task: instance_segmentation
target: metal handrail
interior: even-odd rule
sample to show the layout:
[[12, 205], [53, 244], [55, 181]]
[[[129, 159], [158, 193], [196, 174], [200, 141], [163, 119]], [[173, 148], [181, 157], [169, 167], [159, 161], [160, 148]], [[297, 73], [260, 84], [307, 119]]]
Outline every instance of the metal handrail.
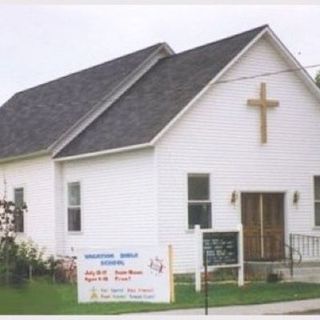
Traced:
[[[296, 263], [298, 266], [302, 261], [302, 255], [299, 251], [299, 250], [295, 248], [290, 245], [285, 243], [284, 246], [288, 248], [289, 250], [289, 257], [285, 259], [288, 260], [288, 259], [293, 261], [293, 258], [295, 252], [298, 257], [298, 261]], [[292, 254], [292, 258], [291, 256]]]
[[[266, 259], [262, 258], [258, 259], [258, 261], [265, 261], [267, 260], [271, 262], [275, 262], [278, 261], [284, 263], [284, 265], [290, 268], [290, 273], [292, 278], [293, 274], [293, 271], [294, 265], [299, 265], [302, 261], [302, 255], [298, 249], [294, 247], [290, 244], [285, 243], [285, 242], [273, 236], [254, 236], [250, 237], [246, 237], [248, 238], [257, 239], [259, 245], [262, 237], [265, 242], [266, 239], [271, 240], [273, 244], [277, 244], [281, 246], [283, 246], [284, 254], [284, 255], [280, 257], [276, 255], [271, 255], [265, 258]], [[295, 261], [295, 257], [298, 257], [297, 261]], [[291, 234], [290, 236], [290, 242], [291, 244]], [[287, 248], [289, 250], [284, 250]]]
[[320, 259], [320, 236], [315, 236], [300, 234], [290, 234], [290, 246], [301, 252], [303, 256], [310, 257], [319, 257]]
[[289, 249], [289, 265], [291, 278], [293, 277], [294, 267], [294, 261], [293, 256], [294, 258], [294, 251], [299, 257], [299, 261], [295, 264], [298, 265], [302, 262], [302, 254], [295, 248], [290, 245], [289, 245], [285, 243], [284, 245]]

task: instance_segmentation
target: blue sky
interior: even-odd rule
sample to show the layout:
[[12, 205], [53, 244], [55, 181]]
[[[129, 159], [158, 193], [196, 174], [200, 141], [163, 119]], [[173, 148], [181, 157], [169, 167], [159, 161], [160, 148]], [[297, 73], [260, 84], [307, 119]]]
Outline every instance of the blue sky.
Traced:
[[[16, 92], [90, 66], [94, 65], [159, 42], [166, 42], [177, 52], [216, 40], [220, 38], [268, 23], [288, 48], [303, 65], [320, 64], [320, 30], [319, 26], [320, 6], [303, 5], [266, 5], [262, 6], [252, 5], [152, 5], [148, 6], [142, 5], [94, 5], [72, 5], [68, 6], [56, 5], [0, 5], [0, 105]], [[314, 75], [316, 69], [312, 69], [310, 74]]]

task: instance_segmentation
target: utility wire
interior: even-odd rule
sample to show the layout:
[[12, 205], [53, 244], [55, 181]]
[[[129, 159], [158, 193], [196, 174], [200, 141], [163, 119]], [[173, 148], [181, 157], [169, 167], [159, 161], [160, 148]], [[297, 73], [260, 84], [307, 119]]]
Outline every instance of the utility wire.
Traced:
[[[320, 67], [320, 64], [313, 64], [315, 65], [310, 65], [294, 68], [281, 70], [273, 72], [268, 72], [254, 75], [250, 76], [245, 76], [237, 78], [223, 80], [219, 80], [219, 81], [212, 83], [215, 84], [226, 83], [239, 81], [244, 80], [255, 79], [255, 78], [271, 76], [286, 73], [300, 71], [304, 71], [305, 69], [309, 69], [313, 68]], [[313, 80], [311, 76], [310, 75], [311, 80]]]

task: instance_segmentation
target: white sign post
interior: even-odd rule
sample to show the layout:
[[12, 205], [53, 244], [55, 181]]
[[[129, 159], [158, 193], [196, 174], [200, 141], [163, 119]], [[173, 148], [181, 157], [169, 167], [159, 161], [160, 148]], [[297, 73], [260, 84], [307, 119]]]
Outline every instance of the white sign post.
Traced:
[[217, 230], [213, 229], [207, 230], [201, 230], [199, 225], [195, 226], [196, 255], [195, 274], [195, 288], [196, 292], [201, 292], [201, 273], [204, 267], [203, 264], [203, 255], [204, 251], [203, 246], [203, 240], [204, 234], [209, 233], [213, 234], [217, 233], [221, 234], [226, 233], [230, 233], [237, 232], [237, 263], [227, 264], [229, 263], [221, 263], [209, 266], [208, 265], [208, 269], [212, 271], [219, 268], [231, 268], [238, 267], [238, 286], [244, 286], [244, 265], [243, 242], [243, 231], [242, 224], [239, 224], [237, 228], [233, 229], [229, 229]]
[[243, 286], [244, 284], [244, 251], [243, 232], [243, 227], [241, 223], [238, 227], [239, 231], [238, 236], [238, 261], [239, 265], [238, 270], [238, 286]]
[[124, 301], [147, 302], [170, 302], [174, 300], [174, 293], [172, 269], [172, 251], [171, 246], [167, 247], [151, 247], [111, 249], [92, 249], [82, 250], [78, 252], [77, 260], [78, 294], [78, 302], [119, 302]]

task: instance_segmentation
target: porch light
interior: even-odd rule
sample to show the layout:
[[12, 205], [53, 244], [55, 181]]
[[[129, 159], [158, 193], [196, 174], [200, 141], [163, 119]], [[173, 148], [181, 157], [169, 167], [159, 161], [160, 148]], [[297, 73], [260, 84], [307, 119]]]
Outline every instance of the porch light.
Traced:
[[233, 191], [231, 195], [231, 200], [230, 201], [232, 205], [233, 203], [233, 206], [236, 202], [238, 197], [238, 195], [236, 191]]
[[297, 191], [295, 191], [293, 195], [293, 204], [296, 204], [294, 205], [298, 204], [300, 196], [299, 192]]

